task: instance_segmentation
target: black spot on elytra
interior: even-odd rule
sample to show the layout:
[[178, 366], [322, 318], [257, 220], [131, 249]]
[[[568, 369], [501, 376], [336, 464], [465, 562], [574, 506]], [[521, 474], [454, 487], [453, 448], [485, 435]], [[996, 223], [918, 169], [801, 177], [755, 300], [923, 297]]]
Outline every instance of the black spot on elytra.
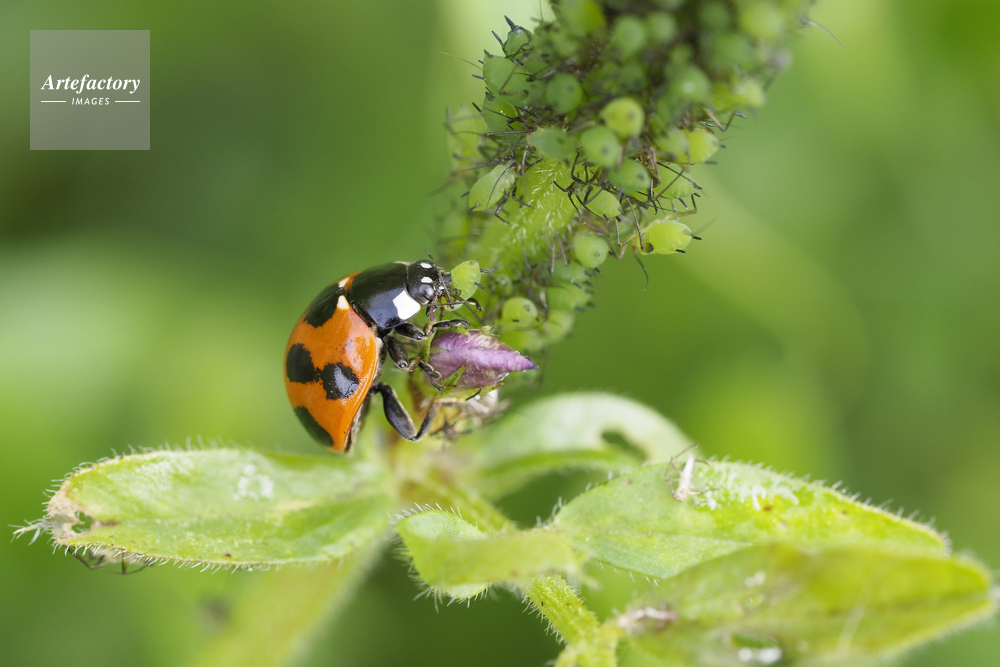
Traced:
[[325, 446], [333, 446], [333, 439], [329, 432], [320, 425], [311, 414], [307, 408], [303, 407], [297, 407], [293, 410], [304, 427], [313, 439]]
[[318, 379], [318, 371], [313, 364], [309, 350], [301, 344], [295, 344], [290, 348], [286, 357], [286, 373], [288, 378], [291, 382], [302, 383], [309, 383]]
[[347, 366], [338, 362], [326, 366], [319, 372], [327, 397], [332, 400], [345, 399], [353, 395], [359, 389], [359, 382], [355, 373]]
[[313, 327], [321, 327], [331, 318], [336, 310], [339, 297], [344, 294], [343, 289], [338, 284], [333, 284], [322, 291], [313, 301], [308, 308], [304, 316], [304, 320]]

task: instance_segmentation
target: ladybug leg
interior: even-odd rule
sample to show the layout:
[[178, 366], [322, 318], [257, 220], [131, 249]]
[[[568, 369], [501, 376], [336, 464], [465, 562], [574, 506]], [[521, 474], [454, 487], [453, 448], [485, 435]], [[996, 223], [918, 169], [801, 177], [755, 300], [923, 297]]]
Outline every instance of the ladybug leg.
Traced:
[[393, 362], [399, 369], [406, 370], [412, 370], [411, 362], [409, 360], [407, 352], [400, 341], [392, 336], [386, 336], [385, 341], [386, 351]]
[[441, 329], [455, 327], [468, 327], [469, 324], [467, 320], [461, 319], [455, 319], [451, 320], [443, 320], [429, 323], [427, 327], [431, 330], [435, 331]]
[[389, 384], [377, 383], [372, 386], [371, 391], [381, 393], [385, 416], [390, 425], [404, 438], [411, 441], [419, 440], [426, 436], [437, 417], [438, 412], [443, 405], [454, 404], [457, 399], [439, 398], [433, 399], [419, 428], [416, 428], [410, 416], [400, 401], [395, 391]]
[[386, 351], [393, 362], [400, 370], [411, 371], [418, 367], [427, 375], [430, 383], [438, 390], [443, 392], [444, 388], [438, 381], [442, 378], [441, 374], [428, 363], [421, 359], [410, 360], [406, 351], [402, 344], [397, 340], [390, 336], [385, 339]]
[[428, 377], [428, 381], [439, 391], [444, 391], [445, 388], [438, 382], [442, 377], [441, 373], [436, 370], [428, 363], [422, 360], [417, 360], [416, 364]]
[[391, 385], [380, 383], [372, 384], [371, 391], [381, 393], [385, 416], [390, 425], [404, 438], [408, 440], [417, 440], [417, 431], [412, 420]]
[[423, 341], [428, 335], [421, 329], [408, 321], [391, 330], [395, 333], [409, 339], [416, 341]]

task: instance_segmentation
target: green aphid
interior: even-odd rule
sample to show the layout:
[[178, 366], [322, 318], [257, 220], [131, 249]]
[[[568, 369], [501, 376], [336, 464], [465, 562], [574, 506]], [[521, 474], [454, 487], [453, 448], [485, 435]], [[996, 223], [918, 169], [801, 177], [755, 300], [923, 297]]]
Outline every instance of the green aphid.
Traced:
[[719, 1], [702, 3], [698, 16], [702, 26], [709, 30], [722, 30], [730, 26], [731, 20], [730, 11], [724, 2]]
[[451, 278], [451, 286], [459, 290], [461, 299], [464, 300], [471, 298], [477, 289], [477, 282], [480, 278], [481, 272], [478, 260], [469, 260], [458, 265], [450, 272]]
[[500, 337], [500, 341], [520, 352], [529, 354], [542, 350], [545, 344], [541, 333], [535, 329], [519, 330], [510, 329], [504, 332]]
[[623, 210], [617, 197], [612, 193], [602, 189], [598, 194], [592, 195], [585, 203], [587, 209], [597, 215], [610, 220], [622, 214]]
[[735, 110], [741, 108], [758, 108], [766, 104], [766, 95], [762, 86], [755, 78], [745, 78], [730, 84], [719, 82], [715, 84], [712, 97], [712, 104], [719, 111]]
[[665, 134], [659, 135], [654, 138], [654, 143], [657, 149], [663, 152], [665, 157], [668, 161], [685, 164], [690, 162], [690, 151], [688, 138], [686, 133], [679, 128], [673, 127]]
[[624, 58], [630, 58], [644, 50], [647, 40], [646, 26], [641, 18], [631, 15], [623, 15], [614, 24], [610, 45]]
[[579, 135], [580, 146], [587, 160], [595, 165], [606, 168], [611, 168], [618, 162], [621, 151], [621, 146], [614, 132], [607, 127], [600, 125], [586, 130]]
[[516, 54], [529, 44], [532, 38], [532, 33], [517, 25], [507, 17], [505, 18], [511, 28], [503, 45], [504, 53], [508, 56], [512, 56]]
[[541, 327], [540, 332], [544, 339], [545, 343], [550, 344], [565, 338], [572, 329], [575, 321], [575, 317], [574, 312], [563, 310], [550, 310], [548, 318]]
[[673, 16], [664, 12], [651, 12], [646, 18], [646, 32], [650, 45], [657, 46], [668, 43], [676, 37], [678, 33], [677, 23]]
[[733, 85], [732, 92], [736, 98], [739, 105], [754, 108], [761, 108], [766, 102], [766, 94], [762, 85], [756, 79], [748, 78], [740, 81]]
[[645, 251], [657, 254], [671, 254], [684, 250], [695, 236], [686, 225], [675, 220], [670, 219], [660, 222], [656, 222], [646, 229]]
[[629, 193], [640, 193], [648, 195], [651, 178], [648, 171], [640, 164], [633, 160], [624, 160], [620, 166], [609, 171], [608, 178], [613, 185], [623, 191]]
[[772, 3], [766, 0], [751, 0], [742, 4], [739, 9], [739, 24], [743, 31], [752, 37], [765, 40], [774, 40], [784, 31], [786, 18], [784, 12]]
[[510, 103], [488, 94], [485, 98], [481, 115], [486, 123], [488, 129], [492, 132], [504, 132], [524, 129], [520, 122], [515, 122], [519, 115], [517, 109]]
[[486, 53], [483, 64], [483, 77], [489, 91], [497, 97], [510, 103], [515, 106], [522, 107], [540, 98], [545, 88], [544, 83], [532, 80], [527, 72], [508, 58], [496, 56]]
[[683, 102], [707, 102], [711, 92], [711, 82], [708, 76], [696, 66], [688, 65], [678, 70], [671, 76], [667, 95], [671, 95]]
[[579, 106], [583, 100], [583, 90], [578, 80], [571, 74], [561, 72], [552, 76], [548, 83], [546, 90], [546, 100], [553, 110], [563, 114], [571, 112]]
[[605, 239], [592, 233], [586, 232], [580, 232], [575, 235], [572, 241], [572, 246], [574, 257], [585, 267], [592, 269], [597, 268], [605, 262], [609, 254], [609, 247]]
[[694, 193], [696, 189], [693, 182], [686, 171], [677, 172], [662, 166], [658, 166], [659, 183], [654, 186], [653, 190], [654, 198], [658, 199], [662, 198], [677, 199], [689, 197]]
[[615, 79], [617, 84], [616, 89], [622, 92], [640, 92], [646, 89], [649, 81], [645, 66], [640, 60], [633, 60], [621, 66], [618, 70]]
[[488, 173], [477, 180], [470, 190], [468, 200], [470, 209], [481, 210], [492, 209], [502, 200], [513, 185], [515, 180], [515, 172], [512, 165], [507, 163], [503, 163], [496, 166]]
[[600, 115], [606, 126], [612, 130], [621, 138], [636, 137], [642, 130], [645, 123], [645, 114], [641, 105], [632, 98], [623, 97], [611, 101], [601, 110]]
[[541, 128], [528, 135], [528, 144], [534, 147], [544, 156], [557, 160], [568, 160], [576, 154], [576, 145], [573, 139], [562, 129], [549, 127], [550, 128]]
[[606, 23], [602, 9], [595, 0], [559, 0], [560, 14], [570, 32], [579, 37], [583, 37], [605, 27]]
[[685, 134], [688, 140], [690, 160], [693, 163], [703, 163], [707, 161], [716, 153], [720, 146], [719, 139], [712, 133], [704, 129], [697, 128], [690, 131], [686, 131]]
[[713, 36], [709, 57], [710, 64], [717, 69], [738, 70], [749, 70], [760, 64], [751, 44], [747, 38], [739, 33], [731, 31], [722, 31]]
[[531, 300], [524, 297], [510, 297], [503, 305], [500, 318], [505, 328], [516, 329], [524, 329], [531, 328], [537, 325], [538, 321], [538, 310], [535, 304]]
[[558, 24], [550, 25], [546, 35], [550, 41], [552, 47], [560, 58], [567, 59], [577, 54], [581, 46], [581, 42], [562, 26]]
[[590, 278], [586, 268], [577, 262], [572, 262], [568, 265], [557, 262], [553, 278], [546, 292], [547, 300], [550, 310], [560, 310], [571, 311], [575, 309], [582, 308], [590, 302], [592, 296], [587, 285]]

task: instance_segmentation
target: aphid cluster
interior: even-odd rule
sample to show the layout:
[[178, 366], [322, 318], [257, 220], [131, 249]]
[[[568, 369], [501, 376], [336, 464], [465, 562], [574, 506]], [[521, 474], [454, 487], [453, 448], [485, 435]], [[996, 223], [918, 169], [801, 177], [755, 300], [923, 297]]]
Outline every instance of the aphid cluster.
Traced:
[[482, 104], [456, 111], [449, 118], [454, 206], [441, 222], [439, 252], [448, 265], [472, 257], [493, 271], [483, 279], [488, 288], [482, 322], [519, 351], [534, 352], [567, 335], [576, 313], [591, 302], [590, 278], [609, 256], [681, 253], [695, 236], [680, 219], [695, 211], [699, 189], [691, 170], [709, 161], [720, 146], [718, 135], [742, 111], [762, 106], [768, 80], [791, 60], [783, 45], [791, 31], [803, 25], [811, 0], [730, 0], [695, 4], [679, 0], [554, 0], [555, 20], [541, 22], [532, 32], [510, 21], [506, 39], [496, 36], [503, 53], [484, 55], [481, 76], [487, 89]]

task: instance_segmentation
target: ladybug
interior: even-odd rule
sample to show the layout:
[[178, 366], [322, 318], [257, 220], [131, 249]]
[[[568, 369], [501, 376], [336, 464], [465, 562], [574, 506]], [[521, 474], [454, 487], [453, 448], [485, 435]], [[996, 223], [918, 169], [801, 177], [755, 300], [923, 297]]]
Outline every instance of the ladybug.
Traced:
[[451, 276], [431, 261], [390, 263], [350, 274], [322, 291], [309, 306], [292, 331], [285, 354], [285, 386], [295, 413], [309, 434], [321, 444], [336, 452], [349, 452], [356, 437], [370, 396], [375, 393], [381, 394], [385, 416], [394, 429], [407, 440], [419, 440], [429, 430], [437, 411], [433, 403], [418, 430], [391, 386], [379, 381], [386, 355], [402, 370], [422, 369], [436, 387], [440, 375], [423, 360], [410, 361], [400, 338], [421, 342], [439, 328], [468, 325], [466, 321], [458, 319], [432, 322], [422, 329], [411, 323], [411, 319], [425, 306], [430, 317], [436, 304], [455, 305], [457, 299], [451, 288]]

